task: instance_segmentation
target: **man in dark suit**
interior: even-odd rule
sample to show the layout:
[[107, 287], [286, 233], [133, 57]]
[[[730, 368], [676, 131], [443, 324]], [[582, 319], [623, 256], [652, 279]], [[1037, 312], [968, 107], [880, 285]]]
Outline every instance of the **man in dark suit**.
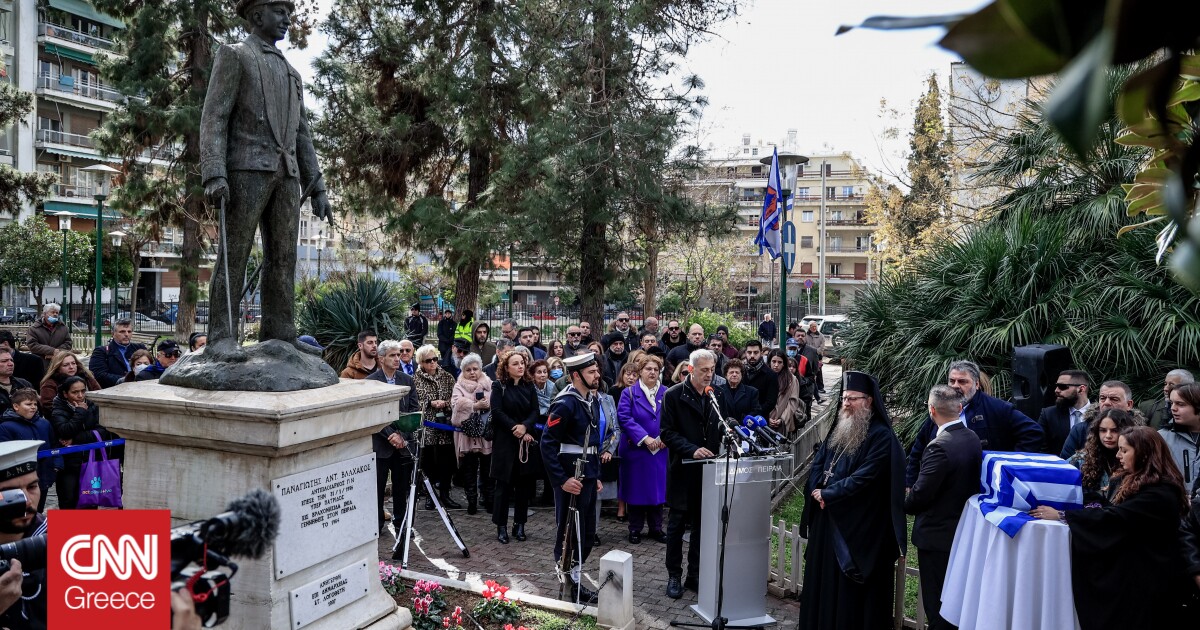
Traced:
[[[697, 589], [700, 559], [702, 482], [703, 466], [685, 462], [715, 457], [720, 451], [722, 434], [720, 427], [722, 414], [717, 412], [707, 394], [716, 371], [716, 357], [709, 350], [697, 349], [688, 356], [690, 368], [688, 375], [665, 393], [661, 408], [661, 438], [669, 450], [669, 464], [667, 480], [667, 504], [670, 509], [667, 524], [665, 557], [668, 573], [666, 595], [673, 599], [681, 599], [684, 588]], [[686, 523], [690, 523], [691, 535], [687, 557], [687, 575], [684, 579], [683, 556], [683, 532]], [[723, 413], [724, 403], [718, 394], [714, 394]]]
[[962, 422], [963, 397], [957, 390], [945, 385], [938, 385], [931, 390], [928, 404], [930, 416], [937, 427], [936, 437], [925, 447], [917, 479], [905, 497], [905, 512], [916, 515], [912, 533], [912, 541], [919, 551], [920, 577], [924, 608], [932, 630], [955, 627], [940, 616], [940, 600], [951, 548], [960, 515], [967, 499], [978, 493], [982, 455], [980, 438]]
[[207, 201], [217, 207], [226, 202], [226, 268], [211, 275], [209, 332], [211, 345], [228, 344], [236, 337], [232, 322], [228, 321], [226, 279], [236, 279], [231, 294], [238, 297], [257, 229], [261, 224], [265, 255], [262, 265], [262, 313], [259, 340], [280, 339], [308, 352], [312, 348], [297, 341], [293, 314], [297, 239], [302, 191], [311, 192], [311, 212], [320, 219], [333, 217], [322, 179], [304, 111], [302, 78], [274, 44], [286, 37], [295, 9], [294, 2], [279, 0], [239, 0], [235, 12], [246, 21], [250, 35], [242, 42], [217, 48], [201, 118], [200, 168]]
[[1060, 453], [1072, 427], [1084, 421], [1084, 415], [1090, 404], [1089, 398], [1090, 388], [1088, 374], [1080, 370], [1066, 370], [1059, 374], [1055, 387], [1056, 404], [1042, 409], [1038, 421], [1043, 430], [1045, 436], [1044, 453], [1056, 455]]

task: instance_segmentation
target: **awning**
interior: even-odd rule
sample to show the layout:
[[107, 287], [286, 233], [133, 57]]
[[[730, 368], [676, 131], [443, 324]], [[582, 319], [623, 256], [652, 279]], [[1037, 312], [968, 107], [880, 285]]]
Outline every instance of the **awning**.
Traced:
[[[45, 201], [43, 204], [43, 213], [49, 215], [67, 215], [73, 218], [96, 219], [96, 202], [92, 201], [89, 203], [82, 200], [79, 202]], [[114, 220], [122, 218], [120, 214], [110, 212], [107, 206], [104, 218], [108, 220]]]
[[78, 61], [92, 65], [97, 65], [92, 55], [50, 43], [46, 43], [44, 47], [46, 53], [56, 55], [73, 60]]
[[50, 6], [95, 22], [122, 29], [126, 28], [125, 23], [119, 19], [99, 12], [89, 3], [83, 0], [49, 0]]
[[61, 148], [57, 146], [44, 146], [43, 150], [50, 153], [91, 160], [102, 161], [117, 164], [123, 163], [122, 159], [107, 156], [103, 156], [98, 154], [81, 150], [73, 150]]

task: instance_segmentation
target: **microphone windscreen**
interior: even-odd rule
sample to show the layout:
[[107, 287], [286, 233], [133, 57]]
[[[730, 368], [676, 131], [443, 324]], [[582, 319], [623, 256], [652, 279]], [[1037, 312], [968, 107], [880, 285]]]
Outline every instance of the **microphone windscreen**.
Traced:
[[222, 536], [225, 542], [225, 551], [230, 555], [242, 556], [254, 559], [262, 556], [278, 534], [281, 516], [279, 505], [274, 496], [261, 489], [256, 489], [243, 497], [230, 502], [227, 511], [234, 517], [224, 521], [225, 528]]

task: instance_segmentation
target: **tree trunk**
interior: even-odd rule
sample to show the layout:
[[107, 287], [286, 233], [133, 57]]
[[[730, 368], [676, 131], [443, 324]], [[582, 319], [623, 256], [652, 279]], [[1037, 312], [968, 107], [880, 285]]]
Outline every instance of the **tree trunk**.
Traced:
[[644, 302], [643, 307], [644, 311], [643, 318], [647, 318], [656, 314], [657, 300], [657, 276], [659, 247], [654, 241], [648, 241], [646, 248], [646, 262], [644, 270], [643, 290], [644, 294]]
[[[204, 188], [197, 169], [188, 169], [185, 181], [187, 194], [184, 204], [184, 218], [182, 222], [182, 237], [181, 258], [178, 271], [180, 280], [179, 306], [175, 329], [178, 338], [186, 340], [195, 329], [196, 306], [199, 298], [198, 281], [202, 250], [202, 218], [207, 215], [206, 201], [200, 192]], [[212, 53], [209, 26], [210, 15], [203, 7], [203, 2], [197, 1], [195, 30], [188, 37], [189, 88], [195, 98], [195, 102], [203, 102], [208, 86], [208, 77], [212, 63]], [[184, 135], [184, 163], [199, 165], [199, 119], [197, 124]]]
[[131, 260], [133, 267], [130, 298], [130, 309], [132, 313], [138, 312], [137, 294], [140, 277], [139, 271], [141, 258], [140, 251], [142, 244], [136, 243], [131, 247], [132, 253]]
[[[607, 241], [607, 224], [604, 211], [608, 200], [605, 194], [583, 194], [581, 200], [584, 220], [581, 233], [580, 284], [581, 320], [591, 323], [594, 331], [604, 331], [604, 307], [609, 265], [609, 245]], [[602, 125], [605, 119], [604, 111], [609, 105], [607, 68], [609, 64], [612, 19], [608, 12], [609, 8], [600, 2], [593, 10], [593, 31], [590, 46], [590, 69], [584, 77], [590, 83], [589, 115], [586, 119]], [[581, 183], [579, 189], [595, 192], [609, 190], [614, 183], [611, 173], [605, 168], [595, 168], [590, 177], [591, 181]], [[581, 137], [592, 137], [598, 149], [597, 156], [614, 150], [611, 128], [581, 130]]]
[[[480, 0], [477, 7], [476, 26], [473, 36], [473, 48], [477, 62], [472, 65], [479, 72], [478, 83], [486, 87], [480, 91], [475, 114], [487, 120], [492, 115], [493, 95], [491, 87], [495, 70], [493, 51], [496, 44], [492, 30], [491, 16], [495, 8], [493, 0]], [[467, 308], [477, 312], [481, 269], [491, 250], [491, 245], [486, 238], [476, 238], [469, 252], [458, 252], [459, 258], [456, 265], [455, 306], [460, 310]], [[477, 212], [480, 197], [488, 186], [491, 173], [492, 145], [492, 134], [490, 130], [473, 139], [468, 149], [468, 174], [467, 199], [464, 209], [465, 213]]]

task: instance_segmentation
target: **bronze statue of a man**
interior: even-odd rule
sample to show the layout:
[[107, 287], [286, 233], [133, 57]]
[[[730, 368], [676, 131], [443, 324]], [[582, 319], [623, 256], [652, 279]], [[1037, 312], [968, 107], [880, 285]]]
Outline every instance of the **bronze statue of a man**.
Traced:
[[302, 78], [274, 44], [286, 37], [295, 9], [294, 2], [274, 0], [240, 0], [235, 11], [248, 22], [250, 34], [243, 42], [218, 48], [201, 119], [201, 172], [208, 201], [215, 205], [226, 203], [225, 251], [220, 255], [211, 280], [209, 298], [209, 345], [220, 345], [222, 339], [237, 338], [226, 297], [238, 302], [257, 227], [262, 230], [262, 312], [259, 341], [274, 339], [296, 344], [293, 308], [299, 213], [303, 190], [310, 193], [312, 213], [320, 218], [331, 219], [332, 214], [304, 113]]

